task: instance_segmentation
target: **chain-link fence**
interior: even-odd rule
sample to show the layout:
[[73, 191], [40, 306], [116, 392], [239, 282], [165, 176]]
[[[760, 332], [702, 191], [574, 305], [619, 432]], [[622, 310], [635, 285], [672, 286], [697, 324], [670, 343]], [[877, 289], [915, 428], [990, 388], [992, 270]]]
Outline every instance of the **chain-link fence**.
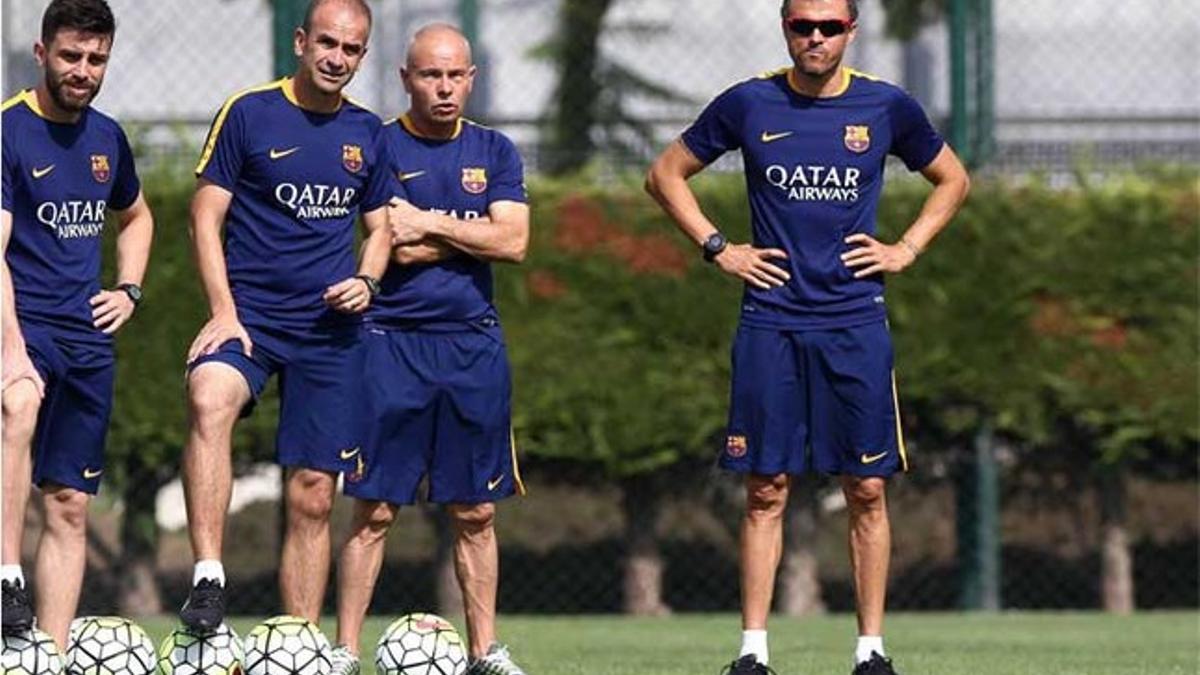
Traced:
[[[1129, 471], [1116, 494], [1090, 475], [1092, 468], [1050, 471], [998, 440], [981, 450], [951, 434], [924, 435], [917, 430], [914, 451], [928, 451], [918, 473], [898, 479], [889, 496], [896, 529], [890, 606], [916, 609], [997, 606], [1028, 608], [1098, 607], [1103, 603], [1102, 573], [1113, 542], [1111, 504], [1118, 503], [1137, 607], [1197, 606], [1197, 493], [1194, 458]], [[349, 92], [383, 115], [396, 115], [407, 104], [395, 71], [414, 28], [433, 20], [459, 21], [463, 8], [477, 9], [476, 61], [482, 66], [471, 113], [515, 138], [533, 175], [546, 174], [573, 150], [549, 141], [556, 118], [589, 115], [589, 180], [643, 172], [648, 160], [687, 125], [702, 105], [731, 83], [787, 63], [775, 0], [746, 2], [595, 0], [589, 4], [603, 16], [595, 72], [599, 93], [585, 112], [558, 96], [563, 0], [377, 0], [370, 54]], [[1000, 173], [1103, 171], [1132, 168], [1147, 160], [1200, 165], [1200, 6], [1191, 0], [1144, 3], [1048, 3], [1035, 0], [1007, 0], [994, 6], [995, 154], [985, 168]], [[501, 608], [511, 612], [641, 612], [734, 610], [738, 603], [736, 544], [742, 501], [740, 485], [701, 459], [680, 459], [642, 477], [599, 470], [595, 462], [571, 462], [552, 452], [525, 457], [530, 496], [503, 505], [499, 521], [502, 556]], [[161, 166], [190, 168], [211, 116], [231, 92], [272, 78], [272, 3], [265, 0], [110, 0], [120, 24], [112, 63], [98, 106], [132, 129], [144, 171]], [[93, 511], [89, 585], [82, 611], [111, 611], [128, 585], [122, 557], [128, 484], [156, 486], [154, 576], [164, 609], [180, 604], [191, 566], [180, 488], [171, 462], [109, 483]], [[850, 609], [853, 597], [845, 550], [845, 503], [833, 481], [800, 483], [791, 508], [778, 605], [789, 612]], [[226, 563], [238, 586], [232, 612], [264, 614], [274, 611], [280, 534], [279, 473], [268, 464], [245, 464], [235, 490]], [[943, 128], [951, 113], [947, 23], [935, 15], [905, 43], [888, 37], [883, 2], [862, 2], [861, 30], [848, 59], [856, 68], [906, 85]], [[405, 509], [392, 535], [375, 607], [387, 611], [453, 602], [447, 529], [432, 510]], [[9, 94], [38, 77], [30, 55], [44, 2], [3, 0], [4, 91]], [[346, 533], [348, 509], [343, 502], [336, 513], [336, 542]], [[544, 381], [518, 368], [518, 385], [541, 388]], [[35, 508], [29, 515], [31, 546], [40, 522]], [[664, 418], [661, 425], [688, 425], [692, 420]], [[160, 216], [160, 228], [184, 227]], [[269, 449], [267, 436], [252, 442]]]

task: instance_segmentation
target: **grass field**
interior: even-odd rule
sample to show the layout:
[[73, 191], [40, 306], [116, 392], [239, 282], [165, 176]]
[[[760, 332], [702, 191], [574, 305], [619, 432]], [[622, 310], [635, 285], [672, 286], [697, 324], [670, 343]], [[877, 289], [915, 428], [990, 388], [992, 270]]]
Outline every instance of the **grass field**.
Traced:
[[[888, 616], [887, 647], [902, 675], [1194, 675], [1200, 671], [1200, 616], [1193, 612], [1143, 613], [1130, 617], [1113, 617], [1092, 613], [904, 614]], [[737, 618], [731, 615], [686, 615], [662, 619], [630, 619], [619, 617], [502, 617], [501, 634], [529, 675], [714, 675], [732, 658], [741, 638]], [[771, 627], [771, 664], [781, 675], [848, 674], [854, 631], [853, 616], [837, 615], [803, 620], [773, 619]], [[369, 619], [364, 636], [364, 652], [369, 656], [388, 618]], [[142, 621], [157, 643], [173, 627], [170, 618]], [[233, 625], [243, 636], [256, 621], [251, 618], [234, 619]], [[326, 618], [322, 627], [331, 635], [335, 622]], [[364, 675], [374, 674], [368, 657], [364, 663]]]

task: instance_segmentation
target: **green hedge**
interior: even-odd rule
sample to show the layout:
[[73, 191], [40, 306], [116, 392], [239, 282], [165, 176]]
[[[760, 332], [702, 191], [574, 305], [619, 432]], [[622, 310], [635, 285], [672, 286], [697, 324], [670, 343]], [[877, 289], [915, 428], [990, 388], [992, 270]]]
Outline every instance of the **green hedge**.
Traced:
[[[888, 298], [902, 394], [917, 432], [937, 439], [969, 430], [986, 417], [1002, 431], [1038, 447], [1048, 445], [1064, 422], [1096, 439], [1096, 459], [1113, 462], [1145, 448], [1191, 451], [1197, 439], [1197, 262], [1200, 192], [1195, 174], [1145, 173], [1073, 190], [1049, 189], [1035, 179], [1018, 184], [977, 182], [966, 208], [913, 268], [889, 282]], [[729, 347], [738, 312], [739, 285], [703, 263], [635, 182], [599, 188], [579, 179], [532, 184], [533, 236], [529, 258], [521, 267], [497, 266], [497, 294], [514, 368], [516, 429], [525, 453], [538, 458], [583, 462], [612, 477], [648, 472], [688, 457], [709, 456], [725, 422], [729, 374]], [[121, 481], [123, 457], [174, 474], [187, 423], [182, 381], [186, 348], [207, 315], [187, 246], [187, 206], [193, 184], [185, 176], [147, 176], [146, 189], [158, 226], [143, 309], [118, 339], [118, 390], [110, 440], [114, 479]], [[694, 182], [706, 212], [736, 239], [746, 238], [749, 218], [740, 176], [708, 176]], [[890, 184], [879, 214], [884, 238], [894, 238], [917, 213], [928, 188], [920, 180]], [[239, 457], [271, 456], [276, 404], [273, 395], [237, 431]]]

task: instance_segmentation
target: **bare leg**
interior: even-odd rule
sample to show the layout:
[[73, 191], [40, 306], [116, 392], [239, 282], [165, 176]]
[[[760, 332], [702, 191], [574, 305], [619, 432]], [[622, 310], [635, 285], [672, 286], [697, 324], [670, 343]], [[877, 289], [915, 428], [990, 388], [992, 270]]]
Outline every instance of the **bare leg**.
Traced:
[[42, 493], [46, 516], [45, 526], [39, 542], [36, 558], [37, 583], [35, 591], [39, 627], [51, 636], [61, 649], [65, 650], [69, 627], [77, 609], [86, 562], [86, 522], [90, 495], [72, 488], [49, 484]]
[[232, 367], [222, 363], [210, 362], [197, 367], [189, 376], [190, 429], [183, 456], [183, 474], [190, 538], [195, 560], [221, 560], [224, 529], [232, 488], [232, 468], [231, 464], [232, 432], [240, 411], [250, 399], [249, 389], [243, 376]]
[[338, 611], [337, 644], [346, 646], [355, 656], [360, 653], [359, 645], [362, 627], [384, 558], [387, 533], [399, 508], [384, 502], [355, 500], [351, 533], [341, 552], [338, 568]]
[[32, 442], [41, 401], [33, 383], [28, 380], [21, 380], [10, 385], [3, 393], [2, 469], [0, 476], [3, 491], [2, 500], [3, 517], [0, 562], [6, 565], [19, 565], [21, 561], [21, 550], [26, 510], [31, 489], [32, 471]]
[[475, 504], [453, 504], [448, 507], [455, 529], [455, 567], [463, 597], [471, 657], [480, 658], [486, 655], [488, 648], [496, 639], [495, 619], [498, 584], [498, 545], [494, 527], [495, 519], [495, 505], [491, 503]]
[[886, 502], [886, 481], [877, 477], [863, 478], [843, 476], [842, 485], [849, 509], [849, 545], [855, 583], [859, 636], [882, 636], [887, 582], [891, 545], [890, 530]]
[[295, 467], [289, 469], [286, 483], [287, 525], [280, 566], [279, 581], [284, 608], [287, 613], [318, 623], [329, 574], [331, 551], [329, 522], [336, 488], [335, 474], [307, 468]]
[[783, 548], [783, 519], [786, 507], [791, 478], [786, 475], [767, 476], [748, 474], [745, 481], [747, 495], [746, 512], [742, 523], [740, 556], [742, 583], [742, 613], [744, 630], [765, 630], [771, 606], [776, 575]]

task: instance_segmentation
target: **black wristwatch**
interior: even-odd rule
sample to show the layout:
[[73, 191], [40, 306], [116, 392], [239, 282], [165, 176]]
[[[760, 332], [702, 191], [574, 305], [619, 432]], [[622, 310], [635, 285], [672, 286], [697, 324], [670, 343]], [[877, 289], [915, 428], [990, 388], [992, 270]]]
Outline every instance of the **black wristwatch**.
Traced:
[[373, 298], [379, 295], [381, 291], [381, 285], [379, 281], [370, 275], [364, 274], [355, 275], [355, 278], [362, 280], [367, 286], [370, 296]]
[[124, 291], [133, 303], [135, 307], [139, 306], [143, 298], [143, 293], [140, 286], [130, 282], [118, 284], [114, 289]]
[[703, 259], [708, 262], [712, 262], [716, 256], [725, 250], [728, 245], [728, 241], [724, 235], [719, 232], [715, 232], [706, 239], [702, 245]]

